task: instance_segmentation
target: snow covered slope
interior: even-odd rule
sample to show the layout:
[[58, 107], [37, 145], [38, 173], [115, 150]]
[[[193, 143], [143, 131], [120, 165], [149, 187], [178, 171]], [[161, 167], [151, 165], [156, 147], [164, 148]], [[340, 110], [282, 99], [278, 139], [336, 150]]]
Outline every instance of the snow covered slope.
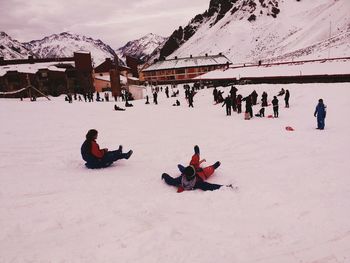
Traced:
[[125, 58], [127, 54], [128, 55], [139, 59], [142, 61], [147, 61], [156, 48], [158, 48], [167, 38], [151, 33], [148, 34], [141, 38], [136, 40], [130, 41], [125, 45], [117, 50], [116, 51], [116, 52], [120, 58]]
[[282, 0], [267, 1], [261, 0], [232, 0], [228, 1], [218, 0], [211, 0], [209, 9], [205, 13], [198, 15], [186, 26], [175, 31], [159, 54], [163, 56], [177, 56], [181, 57], [191, 55], [215, 54], [222, 52], [233, 61], [240, 62], [248, 62], [274, 58], [274, 60], [291, 60], [295, 58], [304, 59], [346, 56], [350, 56], [350, 0], [324, 0], [312, 1]]
[[116, 54], [114, 50], [109, 46], [104, 43], [100, 40], [95, 40], [89, 37], [84, 36], [67, 32], [63, 32], [63, 33], [51, 35], [40, 40], [34, 40], [24, 44], [26, 48], [32, 51], [37, 57], [42, 58], [51, 57], [49, 58], [58, 57], [69, 57], [73, 56], [73, 53], [80, 50], [87, 51], [91, 53], [95, 66], [99, 65], [102, 62], [107, 58], [113, 58]]
[[[134, 106], [123, 112], [113, 111], [114, 102], [97, 102], [93, 103], [75, 102], [69, 104], [61, 97], [50, 100], [39, 98], [37, 102], [21, 101], [17, 99], [0, 99], [0, 124], [2, 139], [0, 150], [0, 262], [62, 262], [185, 263], [189, 262], [212, 263], [350, 263], [350, 180], [349, 173], [350, 123], [347, 118], [350, 114], [349, 83], [331, 84], [248, 85], [237, 87], [241, 95], [248, 95], [255, 89], [260, 96], [265, 90], [270, 98], [283, 87], [291, 92], [290, 109], [285, 109], [280, 98], [280, 119], [257, 118], [247, 121], [237, 114], [227, 117], [221, 105], [212, 105], [212, 89], [202, 90], [194, 97], [194, 108], [188, 108], [181, 88], [180, 93], [181, 107], [173, 107], [174, 98], [167, 99], [164, 93], [158, 95], [159, 105], [145, 105], [143, 100], [133, 102]], [[208, 182], [224, 184], [232, 183], [239, 187], [238, 192], [226, 188], [212, 192], [194, 191], [179, 193], [161, 180], [161, 173], [166, 172], [173, 176], [179, 175], [177, 164], [188, 164], [195, 144], [200, 146], [202, 156], [208, 165], [220, 160], [222, 164]], [[110, 168], [98, 170], [86, 170], [80, 155], [80, 147], [87, 131], [93, 127], [99, 131], [98, 142], [102, 148], [116, 149], [122, 143], [125, 150], [132, 148], [135, 154], [128, 160], [121, 160]], [[325, 131], [316, 130], [316, 121], [313, 114], [318, 98], [323, 98], [328, 107]], [[285, 126], [293, 126], [295, 132], [287, 132]], [[266, 115], [273, 113], [270, 105], [266, 110]], [[254, 113], [260, 109], [259, 105], [254, 107]], [[227, 94], [229, 89], [220, 88]]]
[[2, 57], [6, 60], [17, 59], [24, 59], [28, 58], [28, 55], [31, 55], [30, 51], [22, 44], [16, 40], [13, 39], [8, 35], [4, 32], [0, 32], [0, 57]]

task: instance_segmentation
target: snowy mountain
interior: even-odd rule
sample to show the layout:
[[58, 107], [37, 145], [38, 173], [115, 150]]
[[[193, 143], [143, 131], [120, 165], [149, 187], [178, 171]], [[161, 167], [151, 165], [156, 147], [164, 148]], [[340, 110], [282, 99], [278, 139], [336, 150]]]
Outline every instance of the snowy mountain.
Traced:
[[89, 37], [84, 36], [67, 32], [63, 32], [63, 33], [51, 35], [40, 40], [34, 40], [24, 44], [26, 48], [32, 51], [36, 56], [40, 58], [53, 57], [68, 57], [72, 56], [74, 52], [81, 50], [92, 52], [91, 53], [95, 67], [96, 66], [103, 62], [107, 58], [113, 58], [116, 54], [114, 50], [108, 45], [107, 45], [100, 40], [95, 40]]
[[2, 57], [6, 60], [17, 59], [24, 59], [28, 57], [28, 55], [31, 55], [31, 52], [22, 44], [16, 40], [13, 39], [8, 35], [4, 32], [0, 32], [0, 57]]
[[324, 0], [314, 1], [288, 0], [211, 0], [208, 10], [196, 16], [185, 26], [174, 31], [160, 52], [160, 57], [177, 56], [182, 57], [192, 55], [216, 54], [222, 52], [234, 62], [247, 62], [267, 59], [280, 60], [291, 60], [297, 58], [322, 58], [327, 57], [350, 56], [350, 18], [349, 14], [350, 6], [350, 0]]
[[151, 55], [157, 48], [164, 43], [167, 38], [151, 33], [148, 34], [141, 38], [136, 40], [130, 41], [125, 45], [117, 50], [116, 51], [119, 57], [124, 58], [128, 55], [139, 59], [142, 61], [144, 61], [148, 60]]

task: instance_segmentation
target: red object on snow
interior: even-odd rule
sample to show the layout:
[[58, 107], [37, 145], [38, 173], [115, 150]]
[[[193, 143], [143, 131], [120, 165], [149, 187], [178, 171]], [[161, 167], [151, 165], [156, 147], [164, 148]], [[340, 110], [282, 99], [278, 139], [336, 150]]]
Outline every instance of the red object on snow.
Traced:
[[266, 117], [270, 118], [274, 118], [273, 115], [269, 115]]
[[177, 193], [180, 193], [184, 191], [184, 188], [181, 186], [179, 186], [177, 190]]
[[284, 128], [288, 131], [294, 131], [294, 129], [292, 127], [288, 126], [287, 126]]

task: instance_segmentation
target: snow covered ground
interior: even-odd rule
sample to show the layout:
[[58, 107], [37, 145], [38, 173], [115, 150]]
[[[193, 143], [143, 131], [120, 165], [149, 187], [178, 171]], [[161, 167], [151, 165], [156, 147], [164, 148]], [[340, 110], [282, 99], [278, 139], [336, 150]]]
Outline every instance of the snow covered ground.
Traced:
[[[291, 91], [290, 109], [283, 108], [284, 101], [280, 98], [280, 119], [258, 118], [245, 121], [242, 114], [227, 117], [221, 105], [212, 105], [212, 90], [202, 90], [195, 96], [194, 109], [187, 107], [181, 90], [181, 107], [172, 107], [175, 98], [167, 99], [162, 92], [159, 97], [159, 105], [145, 105], [143, 100], [132, 102], [136, 106], [124, 112], [112, 111], [114, 102], [88, 103], [76, 102], [68, 105], [62, 97], [49, 101], [41, 98], [36, 102], [0, 99], [0, 133], [2, 137], [0, 151], [0, 262], [160, 262], [295, 263], [350, 263], [350, 181], [349, 172], [350, 124], [349, 83], [337, 84], [306, 84], [237, 86], [241, 95], [247, 95], [256, 88], [260, 98], [262, 91], [267, 91], [270, 100], [283, 87]], [[176, 177], [178, 163], [187, 164], [197, 143], [200, 147], [202, 156], [209, 165], [220, 159], [222, 165], [208, 182], [224, 184], [232, 183], [240, 188], [237, 192], [226, 187], [214, 192], [193, 191], [177, 193], [175, 188], [166, 185], [160, 178], [164, 171]], [[108, 169], [87, 170], [80, 156], [80, 147], [87, 131], [92, 128], [99, 130], [98, 142], [101, 147], [116, 148], [122, 143], [125, 150], [132, 148], [135, 154], [127, 161], [123, 159]], [[328, 107], [325, 131], [316, 130], [316, 120], [313, 116], [314, 109], [319, 98], [323, 98]], [[285, 126], [292, 126], [296, 131], [290, 132], [285, 130]], [[271, 105], [266, 111], [266, 116], [272, 113]], [[256, 105], [254, 114], [260, 109]]]

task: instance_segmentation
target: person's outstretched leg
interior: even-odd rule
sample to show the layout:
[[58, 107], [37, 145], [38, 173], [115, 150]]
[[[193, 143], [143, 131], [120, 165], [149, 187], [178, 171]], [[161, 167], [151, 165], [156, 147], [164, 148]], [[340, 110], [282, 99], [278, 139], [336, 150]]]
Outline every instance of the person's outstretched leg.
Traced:
[[210, 166], [203, 168], [202, 171], [197, 172], [197, 175], [204, 181], [208, 179], [221, 164], [218, 160], [216, 163]]
[[198, 146], [196, 145], [194, 148], [194, 152], [195, 152], [191, 159], [190, 164], [191, 165], [192, 165], [196, 168], [194, 169], [198, 169], [200, 165], [199, 160], [200, 162], [200, 151]]

